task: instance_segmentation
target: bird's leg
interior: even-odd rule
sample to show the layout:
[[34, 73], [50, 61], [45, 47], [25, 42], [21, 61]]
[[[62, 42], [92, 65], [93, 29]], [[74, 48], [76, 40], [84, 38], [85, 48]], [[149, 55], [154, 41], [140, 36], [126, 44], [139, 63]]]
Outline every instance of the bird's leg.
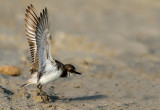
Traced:
[[42, 89], [42, 85], [40, 84], [38, 84], [37, 87], [39, 89], [39, 93], [41, 93]]
[[42, 90], [42, 85], [38, 84], [37, 87], [39, 89], [39, 93], [41, 97], [41, 98], [43, 101], [45, 103], [49, 102], [49, 96], [43, 91]]

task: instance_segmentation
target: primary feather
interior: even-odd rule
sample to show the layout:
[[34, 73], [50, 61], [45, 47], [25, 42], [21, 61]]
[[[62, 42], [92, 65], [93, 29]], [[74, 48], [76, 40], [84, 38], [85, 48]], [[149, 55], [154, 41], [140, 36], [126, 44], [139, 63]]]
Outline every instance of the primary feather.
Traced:
[[28, 41], [30, 53], [31, 62], [32, 64], [31, 69], [31, 73], [35, 73], [33, 72], [36, 71], [38, 68], [38, 61], [37, 50], [36, 37], [37, 25], [39, 21], [38, 20], [39, 18], [37, 13], [34, 7], [32, 6], [34, 5], [30, 5], [26, 10], [25, 19], [25, 33]]

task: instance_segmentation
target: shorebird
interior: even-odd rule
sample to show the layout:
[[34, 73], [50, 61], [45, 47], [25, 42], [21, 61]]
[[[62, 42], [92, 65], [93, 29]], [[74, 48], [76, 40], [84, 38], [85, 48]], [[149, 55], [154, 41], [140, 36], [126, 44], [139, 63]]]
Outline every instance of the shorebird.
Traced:
[[61, 77], [68, 77], [72, 75], [73, 74], [78, 74], [80, 75], [82, 73], [77, 72], [75, 67], [73, 65], [69, 64], [64, 64], [57, 60], [52, 58], [51, 53], [51, 40], [52, 38], [50, 32], [50, 24], [49, 22], [47, 8], [43, 9], [43, 11], [39, 15], [33, 5], [31, 3], [31, 5], [27, 7], [25, 17], [25, 31], [26, 37], [28, 41], [30, 53], [31, 61], [32, 64], [30, 69], [31, 75], [26, 84], [22, 85], [22, 87], [28, 85], [32, 84], [36, 84], [38, 89], [39, 89], [39, 93], [43, 101], [43, 102], [47, 102], [49, 96], [43, 91], [42, 90], [42, 85], [51, 81], [53, 81]]

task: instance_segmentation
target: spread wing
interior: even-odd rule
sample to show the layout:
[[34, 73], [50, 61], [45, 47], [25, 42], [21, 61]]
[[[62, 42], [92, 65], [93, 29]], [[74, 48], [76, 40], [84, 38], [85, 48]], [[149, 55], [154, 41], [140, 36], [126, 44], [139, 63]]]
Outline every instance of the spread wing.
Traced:
[[[39, 62], [39, 70], [42, 71], [43, 71], [44, 67], [45, 69], [46, 63], [51, 63], [51, 61], [53, 61], [50, 50], [51, 43], [49, 42], [51, 42], [50, 27], [48, 19], [48, 15], [47, 8], [45, 8], [41, 14], [40, 12], [40, 16], [38, 20], [39, 21], [37, 25], [36, 32], [36, 41], [38, 54]], [[41, 76], [41, 73], [38, 75]]]
[[39, 18], [37, 13], [35, 9], [32, 4], [26, 9], [25, 20], [25, 33], [27, 37], [28, 43], [29, 44], [30, 56], [32, 64], [31, 70], [30, 70], [32, 74], [38, 67], [38, 61], [37, 50], [36, 37], [36, 33], [37, 25], [39, 21], [38, 20]]

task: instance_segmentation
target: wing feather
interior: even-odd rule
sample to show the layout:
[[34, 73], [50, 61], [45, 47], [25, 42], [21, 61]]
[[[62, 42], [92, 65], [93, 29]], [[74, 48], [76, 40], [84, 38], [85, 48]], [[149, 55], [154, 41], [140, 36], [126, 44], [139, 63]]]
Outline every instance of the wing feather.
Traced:
[[30, 53], [30, 55], [32, 66], [30, 71], [31, 71], [32, 74], [34, 70], [38, 68], [38, 64], [37, 66], [38, 62], [37, 51], [36, 36], [36, 30], [38, 22], [38, 20], [39, 18], [37, 13], [35, 9], [32, 4], [26, 9], [25, 20], [25, 33], [28, 41]]
[[[26, 9], [25, 20], [25, 31], [29, 45], [30, 54], [32, 65], [31, 69], [31, 73], [32, 73], [36, 70], [42, 71], [45, 67], [46, 65], [46, 61], [48, 64], [48, 61], [53, 64], [55, 64], [55, 62], [52, 57], [51, 54], [50, 48], [51, 46], [51, 41], [50, 28], [50, 24], [49, 24], [47, 8], [43, 9], [43, 10], [40, 14], [40, 16], [38, 15], [36, 10], [33, 5], [31, 5]], [[39, 73], [38, 76], [41, 76], [41, 73]]]
[[51, 41], [50, 29], [49, 25], [48, 18], [47, 8], [43, 9], [42, 13], [40, 13], [39, 21], [37, 27], [36, 36], [37, 34], [36, 39], [38, 49], [39, 65], [40, 69], [42, 70], [45, 66], [47, 61], [51, 61], [50, 62], [52, 61], [52, 57], [50, 51], [50, 44], [51, 46], [50, 41], [51, 43], [50, 39]]

